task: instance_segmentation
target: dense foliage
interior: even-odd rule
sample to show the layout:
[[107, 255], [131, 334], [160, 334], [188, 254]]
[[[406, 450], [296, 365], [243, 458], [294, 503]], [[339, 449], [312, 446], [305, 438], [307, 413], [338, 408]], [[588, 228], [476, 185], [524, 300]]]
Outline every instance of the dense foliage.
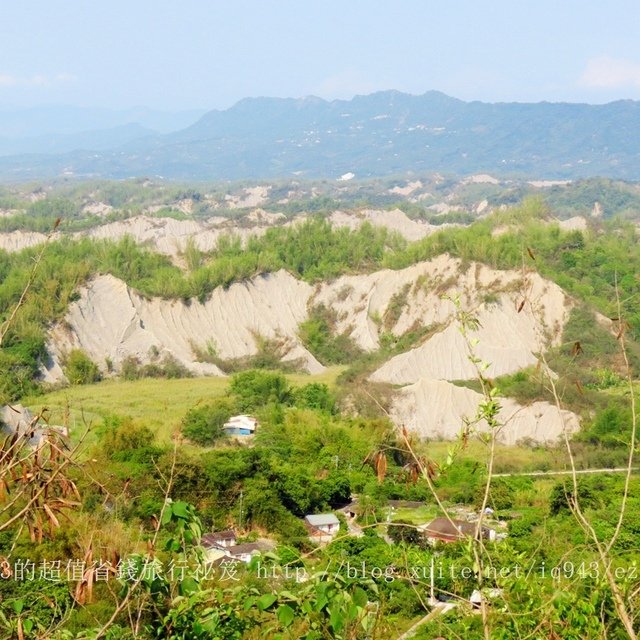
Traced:
[[[364, 355], [335, 331], [336, 319], [327, 309], [315, 308], [299, 330], [304, 343], [325, 363], [348, 362], [336, 388], [320, 382], [300, 383], [278, 371], [254, 369], [233, 374], [223, 397], [204, 397], [175, 421], [183, 436], [161, 441], [151, 427], [153, 415], [135, 420], [115, 409], [102, 417], [76, 459], [59, 472], [67, 447], [60, 447], [39, 469], [40, 449], [26, 450], [0, 478], [0, 561], [68, 561], [75, 558], [127, 559], [135, 584], [111, 573], [103, 584], [82, 574], [69, 585], [42, 580], [25, 585], [14, 576], [0, 580], [0, 628], [6, 637], [78, 639], [109, 622], [111, 638], [346, 638], [396, 637], [431, 608], [427, 567], [442, 567], [433, 580], [434, 592], [459, 604], [451, 613], [427, 620], [416, 637], [486, 637], [480, 616], [472, 614], [467, 599], [479, 587], [493, 600], [487, 618], [494, 637], [625, 638], [597, 545], [575, 516], [579, 504], [599, 540], [611, 540], [611, 565], [628, 605], [638, 611], [637, 540], [640, 530], [640, 482], [631, 476], [624, 518], [619, 518], [625, 487], [623, 474], [584, 474], [575, 484], [567, 476], [518, 476], [522, 470], [567, 464], [562, 449], [509, 449], [498, 454], [492, 471], [516, 473], [493, 479], [487, 492], [486, 446], [463, 442], [454, 452], [440, 443], [407, 443], [384, 416], [383, 390], [371, 386], [361, 390], [371, 405], [361, 406], [357, 393], [370, 369], [397, 350], [406, 350], [430, 330], [424, 327], [398, 337], [382, 332], [380, 353]], [[590, 304], [613, 317], [616, 283], [632, 336], [640, 334], [637, 303], [640, 254], [634, 230], [618, 222], [571, 233], [546, 223], [544, 207], [531, 201], [519, 209], [494, 216], [465, 229], [449, 229], [407, 246], [386, 232], [365, 225], [358, 231], [334, 230], [322, 219], [271, 231], [241, 249], [238, 239], [226, 239], [213, 254], [194, 256], [187, 272], [127, 239], [119, 243], [63, 240], [47, 246], [33, 285], [0, 349], [0, 400], [15, 399], [35, 390], [38, 367], [46, 356], [44, 335], [50, 321], [61, 318], [81, 283], [96, 272], [111, 272], [146, 294], [180, 298], [205, 297], [213, 287], [284, 267], [309, 281], [386, 266], [401, 267], [446, 251], [465, 260], [480, 260], [496, 267], [519, 267], [527, 259], [586, 303], [572, 308], [561, 345], [548, 354], [564, 403], [582, 405], [588, 417], [573, 449], [576, 465], [616, 466], [626, 463], [633, 414], [616, 359], [620, 343], [596, 321]], [[485, 562], [498, 573], [482, 576], [470, 542], [429, 545], [418, 529], [446, 508], [451, 516], [474, 516], [486, 501], [495, 529], [507, 538], [485, 544]], [[220, 572], [203, 578], [204, 550], [198, 545], [203, 532], [234, 527], [243, 542], [267, 537], [277, 545], [274, 551], [240, 567], [232, 583], [224, 583]], [[0, 256], [0, 320], [5, 320], [22, 293], [38, 249]], [[551, 396], [533, 367], [492, 381], [493, 389], [527, 402]], [[348, 505], [337, 538], [325, 547], [314, 548], [302, 519], [306, 514], [335, 511]], [[134, 381], [146, 376], [171, 378], [186, 375], [177, 363], [159, 358], [155, 363], [126, 362], [122, 376]], [[222, 437], [222, 424], [241, 411], [256, 416], [260, 426], [252, 440], [234, 443]], [[71, 384], [95, 383], [98, 369], [81, 351], [71, 351], [64, 364]], [[22, 482], [36, 493], [37, 507], [22, 526], [8, 484]], [[406, 304], [406, 290], [393, 297], [386, 316], [375, 319], [383, 329], [391, 326]], [[53, 472], [66, 493], [48, 502], [47, 480], [29, 484], [35, 470], [47, 479]], [[143, 570], [160, 562], [183, 568], [181, 576], [167, 572], [151, 578]], [[271, 367], [276, 352], [265, 342], [258, 362]], [[338, 409], [346, 391], [349, 395], [349, 414]], [[4, 461], [13, 446], [9, 439], [1, 445]], [[286, 573], [293, 568], [306, 572], [304, 580]], [[499, 236], [491, 234], [498, 225], [512, 229]], [[522, 575], [510, 573], [516, 565], [530, 570]], [[115, 610], [122, 597], [131, 597], [127, 605]], [[214, 347], [201, 357], [217, 358]]]

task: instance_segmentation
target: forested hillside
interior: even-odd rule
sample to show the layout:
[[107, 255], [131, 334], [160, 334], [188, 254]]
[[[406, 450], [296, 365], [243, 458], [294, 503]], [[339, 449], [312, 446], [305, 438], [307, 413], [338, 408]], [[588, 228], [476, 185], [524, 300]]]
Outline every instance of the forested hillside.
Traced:
[[[121, 135], [122, 144], [105, 149], [97, 131], [85, 140], [95, 145], [87, 149], [81, 146], [62, 154], [37, 154], [0, 157], [0, 174], [9, 180], [30, 179], [34, 174], [46, 179], [64, 175], [88, 178], [123, 178], [133, 175], [159, 175], [174, 179], [222, 180], [287, 178], [293, 175], [320, 178], [334, 178], [354, 172], [359, 178], [422, 173], [435, 171], [463, 175], [489, 172], [505, 177], [535, 176], [539, 179], [572, 179], [600, 176], [629, 179], [638, 178], [638, 156], [634, 143], [640, 124], [640, 104], [625, 99], [605, 105], [558, 103], [499, 103], [465, 102], [434, 91], [419, 96], [388, 91], [329, 102], [313, 96], [299, 99], [259, 98], [244, 99], [225, 111], [211, 111], [189, 127], [166, 135], [144, 135], [132, 139], [130, 131], [112, 131], [111, 136]], [[69, 139], [51, 142], [51, 152], [69, 145]]]

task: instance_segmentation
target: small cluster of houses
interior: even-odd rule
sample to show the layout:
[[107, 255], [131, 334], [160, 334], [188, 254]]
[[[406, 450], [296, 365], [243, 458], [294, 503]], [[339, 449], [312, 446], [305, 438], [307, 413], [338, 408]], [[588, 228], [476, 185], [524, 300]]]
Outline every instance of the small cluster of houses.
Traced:
[[[250, 543], [244, 543], [238, 544], [236, 534], [232, 529], [205, 534], [200, 541], [206, 551], [209, 561], [214, 562], [226, 559], [249, 563], [254, 556], [261, 554], [272, 549], [274, 545], [266, 540]], [[309, 535], [310, 540], [319, 544], [330, 542], [340, 530], [340, 522], [334, 513], [305, 515], [304, 523]]]
[[265, 541], [238, 544], [236, 533], [232, 530], [225, 530], [207, 534], [202, 537], [201, 542], [207, 553], [207, 557], [210, 562], [214, 562], [226, 559], [249, 563], [254, 556], [259, 555], [272, 549], [273, 545]]
[[[461, 520], [444, 516], [435, 518], [428, 523], [417, 526], [417, 530], [423, 535], [430, 544], [434, 545], [438, 543], [451, 543], [478, 536], [483, 540], [494, 541], [501, 539], [505, 534], [497, 534], [495, 529], [485, 525], [478, 526], [477, 522]], [[202, 539], [202, 543], [207, 551], [210, 560], [214, 561], [219, 559], [228, 558], [248, 563], [252, 557], [272, 549], [273, 545], [264, 540], [260, 542], [237, 544], [237, 537], [233, 529], [206, 534]], [[334, 513], [305, 515], [304, 523], [311, 541], [317, 544], [325, 544], [331, 542], [340, 531], [340, 521]]]

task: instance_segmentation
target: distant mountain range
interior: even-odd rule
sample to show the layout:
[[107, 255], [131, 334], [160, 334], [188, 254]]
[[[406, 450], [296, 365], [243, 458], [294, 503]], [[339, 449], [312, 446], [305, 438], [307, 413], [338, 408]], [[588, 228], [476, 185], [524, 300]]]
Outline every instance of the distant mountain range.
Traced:
[[208, 112], [188, 127], [164, 134], [154, 132], [147, 122], [119, 123], [111, 130], [77, 132], [19, 144], [0, 139], [0, 153], [13, 153], [0, 158], [0, 177], [16, 180], [65, 176], [117, 178], [145, 175], [187, 180], [205, 180], [290, 177], [334, 178], [353, 173], [358, 178], [391, 175], [412, 175], [435, 171], [463, 175], [484, 172], [502, 176], [572, 179], [598, 175], [633, 180], [640, 180], [640, 102], [625, 100], [603, 105], [556, 103], [499, 103], [465, 102], [434, 91], [417, 96], [388, 90], [348, 100], [246, 98], [227, 110]]

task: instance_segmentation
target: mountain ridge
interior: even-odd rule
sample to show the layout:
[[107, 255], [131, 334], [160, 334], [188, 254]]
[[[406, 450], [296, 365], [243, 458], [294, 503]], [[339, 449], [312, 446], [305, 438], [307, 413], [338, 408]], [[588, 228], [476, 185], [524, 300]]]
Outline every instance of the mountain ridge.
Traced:
[[62, 174], [83, 177], [123, 178], [138, 175], [158, 175], [171, 179], [224, 180], [285, 177], [295, 175], [317, 178], [337, 178], [350, 172], [361, 178], [391, 175], [410, 175], [431, 170], [454, 174], [491, 173], [505, 177], [528, 176], [562, 179], [572, 179], [603, 175], [631, 180], [640, 176], [640, 155], [632, 142], [640, 135], [640, 101], [621, 100], [602, 105], [579, 103], [504, 103], [466, 102], [434, 90], [415, 96], [391, 90], [340, 100], [327, 101], [313, 96], [302, 98], [245, 98], [226, 110], [210, 110], [191, 125], [172, 133], [144, 136], [107, 150], [74, 151], [56, 156], [7, 157], [0, 159], [0, 175], [20, 179], [22, 175], [47, 178]]

